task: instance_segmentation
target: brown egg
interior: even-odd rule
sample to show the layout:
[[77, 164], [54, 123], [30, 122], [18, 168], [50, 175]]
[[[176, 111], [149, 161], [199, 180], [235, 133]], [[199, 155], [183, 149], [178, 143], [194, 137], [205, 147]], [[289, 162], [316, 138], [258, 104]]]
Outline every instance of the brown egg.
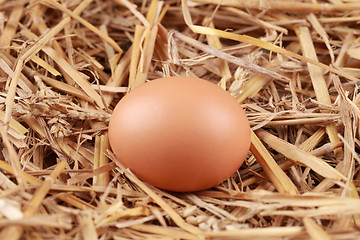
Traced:
[[216, 85], [205, 80], [187, 77], [168, 77], [154, 80], [144, 84], [129, 93], [116, 105], [109, 123], [109, 139], [112, 150], [119, 161], [141, 179], [159, 188], [172, 191], [185, 192], [204, 190], [219, 184], [234, 174], [244, 161], [247, 155], [250, 144], [250, 127], [246, 116], [242, 108], [231, 95]]

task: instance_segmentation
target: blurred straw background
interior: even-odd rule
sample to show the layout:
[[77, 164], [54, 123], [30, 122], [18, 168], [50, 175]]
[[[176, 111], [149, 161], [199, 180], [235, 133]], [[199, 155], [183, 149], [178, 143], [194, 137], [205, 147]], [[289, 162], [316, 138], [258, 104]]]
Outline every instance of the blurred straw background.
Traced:
[[[360, 239], [360, 160], [359, 156], [360, 56], [360, 1], [350, 0], [307, 1], [297, 0], [133, 0], [0, 0], [0, 135], [0, 239], [247, 239]], [[122, 96], [136, 87], [155, 78], [176, 75], [196, 76], [216, 83], [230, 93], [245, 109], [253, 130], [251, 148], [245, 164], [227, 181], [211, 189], [194, 193], [170, 193], [155, 188], [143, 182], [126, 169], [113, 163], [114, 157], [107, 141], [107, 126], [113, 108]]]

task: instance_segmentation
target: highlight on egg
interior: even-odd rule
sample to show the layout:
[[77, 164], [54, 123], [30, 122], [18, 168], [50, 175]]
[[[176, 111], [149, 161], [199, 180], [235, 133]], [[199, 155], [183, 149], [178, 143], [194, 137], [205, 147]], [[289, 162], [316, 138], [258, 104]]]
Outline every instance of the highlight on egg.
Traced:
[[221, 183], [234, 174], [244, 161], [248, 153], [250, 145], [250, 126], [244, 111], [236, 100], [227, 92], [215, 84], [205, 80], [191, 77], [176, 76], [160, 78], [146, 83], [133, 90], [122, 98], [114, 108], [109, 125], [109, 141], [113, 152], [120, 163], [131, 170], [136, 176], [148, 183], [165, 190], [180, 192], [198, 191], [213, 187]]

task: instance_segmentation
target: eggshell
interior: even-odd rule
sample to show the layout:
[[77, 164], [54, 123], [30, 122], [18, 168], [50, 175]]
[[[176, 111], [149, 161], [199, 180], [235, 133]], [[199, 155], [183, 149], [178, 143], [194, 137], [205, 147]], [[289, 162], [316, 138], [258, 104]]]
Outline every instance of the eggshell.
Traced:
[[188, 77], [167, 77], [150, 81], [133, 90], [121, 99], [114, 109], [109, 124], [109, 139], [112, 150], [119, 161], [141, 179], [161, 189], [180, 192], [198, 191], [212, 187], [219, 184], [234, 174], [244, 161], [247, 155], [250, 144], [250, 127], [246, 116], [242, 108], [231, 95], [216, 85], [205, 80]]

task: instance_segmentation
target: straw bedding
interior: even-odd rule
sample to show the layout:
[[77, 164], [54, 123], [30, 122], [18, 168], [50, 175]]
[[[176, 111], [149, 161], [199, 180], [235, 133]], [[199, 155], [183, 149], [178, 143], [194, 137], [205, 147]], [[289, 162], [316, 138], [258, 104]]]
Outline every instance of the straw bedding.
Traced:
[[[122, 0], [19, 0], [0, 0], [0, 118], [1, 122], [0, 187], [0, 239], [360, 239], [359, 108], [360, 49], [359, 40], [360, 2], [351, 0], [307, 1], [285, 0], [194, 0], [136, 1]], [[246, 163], [227, 181], [211, 189], [194, 193], [170, 193], [155, 188], [141, 181], [127, 169], [114, 163], [107, 137], [107, 126], [113, 108], [123, 94], [156, 77], [186, 75], [200, 77], [216, 83], [230, 93], [245, 109], [252, 128], [251, 147]]]

